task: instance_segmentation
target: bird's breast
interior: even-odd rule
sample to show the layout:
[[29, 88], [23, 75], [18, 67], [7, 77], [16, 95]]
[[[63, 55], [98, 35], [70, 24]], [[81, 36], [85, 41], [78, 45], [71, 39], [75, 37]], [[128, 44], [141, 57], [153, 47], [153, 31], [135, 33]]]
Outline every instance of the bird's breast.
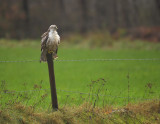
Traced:
[[58, 37], [58, 34], [55, 32], [49, 32], [49, 37], [50, 45], [58, 44], [58, 39], [59, 41]]

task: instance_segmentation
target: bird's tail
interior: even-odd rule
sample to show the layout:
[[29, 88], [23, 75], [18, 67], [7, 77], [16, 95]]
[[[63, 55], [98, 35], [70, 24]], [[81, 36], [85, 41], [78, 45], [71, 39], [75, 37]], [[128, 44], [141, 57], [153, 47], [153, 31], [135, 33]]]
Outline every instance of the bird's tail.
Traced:
[[46, 62], [47, 60], [47, 56], [46, 58], [47, 51], [46, 50], [42, 50], [40, 60], [40, 62]]

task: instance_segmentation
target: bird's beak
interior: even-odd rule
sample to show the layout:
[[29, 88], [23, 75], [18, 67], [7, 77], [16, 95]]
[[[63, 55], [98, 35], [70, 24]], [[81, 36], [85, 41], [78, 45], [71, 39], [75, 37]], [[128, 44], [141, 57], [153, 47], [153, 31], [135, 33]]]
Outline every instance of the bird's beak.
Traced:
[[56, 29], [58, 29], [57, 26]]

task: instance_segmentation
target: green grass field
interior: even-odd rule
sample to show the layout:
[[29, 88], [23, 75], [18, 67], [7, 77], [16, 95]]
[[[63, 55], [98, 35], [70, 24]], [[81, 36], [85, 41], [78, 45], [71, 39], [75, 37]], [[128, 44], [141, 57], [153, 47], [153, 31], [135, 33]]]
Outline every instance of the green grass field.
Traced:
[[[100, 94], [107, 95], [99, 98], [100, 105], [105, 98], [105, 103], [117, 106], [126, 104], [128, 100], [127, 97], [131, 97], [151, 99], [152, 98], [159, 98], [160, 94], [160, 61], [122, 61], [94, 61], [72, 62], [65, 62], [55, 61], [55, 73], [59, 104], [63, 105], [67, 103], [72, 104], [79, 104], [83, 102], [83, 100], [88, 98], [88, 95], [61, 91], [60, 90], [79, 92], [89, 93], [90, 91], [88, 85], [94, 81], [102, 78], [106, 80], [106, 85], [103, 87], [108, 90], [103, 89]], [[69, 43], [61, 43], [58, 54], [60, 59], [141, 59], [156, 58], [160, 58], [160, 44], [158, 43], [136, 42], [124, 42], [120, 43], [118, 42], [111, 48], [89, 48], [76, 45], [69, 45]], [[41, 84], [42, 89], [50, 89], [47, 63], [42, 63], [35, 61], [36, 62], [18, 63], [0, 63], [0, 74], [1, 88], [6, 89], [10, 91], [24, 91], [39, 89]], [[27, 40], [23, 42], [0, 40], [0, 61], [7, 60], [5, 61], [24, 60], [39, 60], [40, 56], [40, 43], [36, 41], [36, 42], [33, 41], [27, 42]], [[43, 94], [47, 93], [48, 95], [45, 100], [45, 103], [41, 103], [40, 106], [46, 108], [50, 102], [50, 97], [49, 90], [45, 91], [33, 91], [28, 93], [31, 99], [30, 98], [29, 104], [33, 103], [40, 98]], [[0, 95], [2, 105], [4, 101], [15, 99], [15, 95]], [[131, 102], [135, 102], [141, 99], [130, 99]], [[5, 84], [5, 88], [1, 85]], [[129, 89], [128, 86], [128, 81], [129, 83]], [[120, 97], [113, 97], [118, 96]], [[96, 87], [95, 90], [96, 93]]]

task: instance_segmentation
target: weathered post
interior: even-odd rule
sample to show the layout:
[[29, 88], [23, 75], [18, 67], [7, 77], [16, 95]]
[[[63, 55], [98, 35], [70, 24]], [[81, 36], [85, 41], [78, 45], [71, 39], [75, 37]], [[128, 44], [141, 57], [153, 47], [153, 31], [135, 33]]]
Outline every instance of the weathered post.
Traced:
[[50, 54], [51, 53], [47, 53], [47, 59], [49, 74], [50, 84], [51, 92], [52, 106], [52, 108], [57, 110], [58, 108], [58, 103], [56, 89], [55, 79], [54, 70], [54, 62], [52, 57], [52, 53]]

